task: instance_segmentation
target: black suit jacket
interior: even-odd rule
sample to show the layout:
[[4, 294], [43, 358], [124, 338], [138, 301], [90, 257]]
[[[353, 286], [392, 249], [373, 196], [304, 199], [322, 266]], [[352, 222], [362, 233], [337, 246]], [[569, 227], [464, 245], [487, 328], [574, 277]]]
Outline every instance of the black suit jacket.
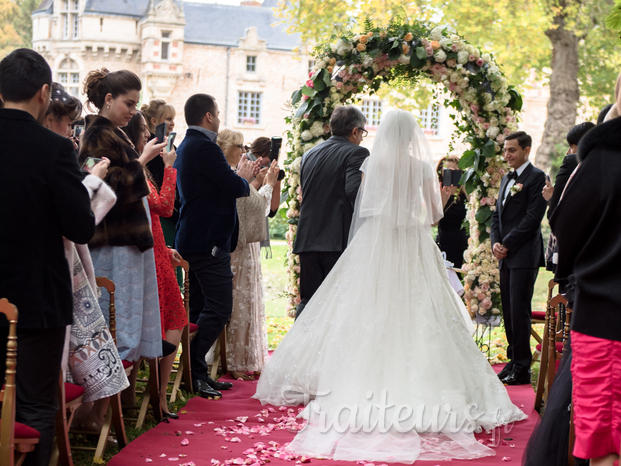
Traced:
[[500, 188], [498, 200], [492, 218], [491, 240], [492, 246], [496, 243], [500, 243], [509, 250], [506, 258], [500, 261], [510, 268], [534, 268], [543, 267], [545, 263], [543, 240], [541, 232], [541, 222], [546, 210], [546, 202], [541, 193], [545, 183], [545, 175], [543, 171], [529, 164], [514, 183], [523, 185], [522, 190], [512, 196], [507, 192], [508, 197], [503, 207], [506, 187], [509, 180], [507, 176], [503, 177]]
[[[70, 270], [64, 254], [63, 237], [80, 244], [87, 243], [94, 234], [95, 226], [88, 193], [82, 182], [82, 176], [71, 141], [52, 132], [42, 126], [27, 112], [10, 109], [0, 109], [0, 133], [2, 141], [0, 148], [0, 285], [0, 298], [4, 297], [17, 306], [19, 314], [18, 326], [25, 329], [59, 328], [72, 323], [72, 290]], [[0, 319], [3, 327], [7, 321]]]
[[365, 158], [369, 156], [368, 149], [351, 143], [347, 138], [340, 136], [334, 136], [304, 154], [301, 165], [300, 178], [303, 199], [301, 207], [298, 228], [292, 253], [298, 254], [302, 252], [342, 252], [346, 248], [353, 214], [355, 201], [361, 180], [360, 168]]
[[184, 139], [177, 149], [177, 158], [173, 167], [177, 169], [177, 184], [181, 205], [178, 224], [176, 228], [175, 245], [181, 255], [196, 253], [211, 252], [214, 246], [227, 251], [234, 251], [238, 236], [234, 232], [237, 225], [236, 198], [249, 196], [249, 186], [247, 181], [239, 176], [232, 170], [219, 146], [203, 133], [189, 128]]
[[564, 157], [562, 164], [556, 177], [553, 194], [548, 204], [547, 218], [550, 220], [559, 202], [560, 198], [571, 175], [577, 166], [578, 165], [577, 154], [569, 154]]

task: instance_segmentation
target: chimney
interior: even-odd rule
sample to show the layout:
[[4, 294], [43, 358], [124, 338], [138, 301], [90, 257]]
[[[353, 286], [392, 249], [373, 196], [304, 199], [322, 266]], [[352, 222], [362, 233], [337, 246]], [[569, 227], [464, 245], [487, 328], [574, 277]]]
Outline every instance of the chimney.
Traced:
[[244, 0], [240, 2], [240, 6], [244, 6], [259, 7], [263, 4], [262, 3], [256, 0]]

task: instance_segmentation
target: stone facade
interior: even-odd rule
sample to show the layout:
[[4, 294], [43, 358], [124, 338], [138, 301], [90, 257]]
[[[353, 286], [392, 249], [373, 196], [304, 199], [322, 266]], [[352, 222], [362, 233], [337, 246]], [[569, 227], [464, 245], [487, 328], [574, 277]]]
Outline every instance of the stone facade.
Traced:
[[[282, 136], [286, 129], [287, 103], [293, 91], [298, 90], [307, 78], [310, 58], [300, 46], [298, 36], [285, 34], [284, 27], [271, 26], [276, 21], [271, 10], [275, 0], [265, 0], [263, 4], [250, 1], [238, 6], [190, 3], [180, 4], [173, 0], [45, 0], [33, 14], [33, 47], [47, 59], [54, 73], [54, 79], [83, 100], [82, 83], [88, 71], [104, 67], [111, 70], [128, 69], [139, 75], [143, 84], [142, 103], [154, 98], [164, 99], [177, 108], [176, 129], [179, 141], [185, 133], [186, 125], [183, 116], [183, 104], [189, 96], [199, 92], [211, 94], [216, 98], [220, 110], [221, 127], [241, 131], [248, 143], [260, 136]], [[543, 133], [548, 95], [547, 88], [534, 86], [525, 93], [521, 127], [533, 136], [535, 154]], [[436, 133], [427, 127], [426, 134], [436, 160], [447, 153], [452, 131], [452, 122], [447, 109], [440, 108]], [[368, 137], [362, 144], [370, 148], [374, 140], [375, 126], [370, 124]], [[260, 101], [259, 109], [255, 107], [257, 97]], [[370, 107], [362, 105], [368, 114]]]

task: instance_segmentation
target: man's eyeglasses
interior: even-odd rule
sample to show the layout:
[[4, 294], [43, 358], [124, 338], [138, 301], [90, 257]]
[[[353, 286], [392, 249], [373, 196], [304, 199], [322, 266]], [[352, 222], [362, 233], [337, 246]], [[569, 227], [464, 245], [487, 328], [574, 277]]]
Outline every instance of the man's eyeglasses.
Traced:
[[358, 128], [360, 131], [362, 135], [362, 138], [364, 138], [368, 135], [368, 131], [365, 129], [361, 127], [358, 127]]

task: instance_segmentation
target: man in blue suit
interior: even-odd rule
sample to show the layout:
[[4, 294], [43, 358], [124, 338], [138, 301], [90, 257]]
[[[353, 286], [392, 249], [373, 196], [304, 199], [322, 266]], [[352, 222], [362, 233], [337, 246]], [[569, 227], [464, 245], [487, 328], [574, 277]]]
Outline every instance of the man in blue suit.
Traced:
[[218, 106], [214, 98], [205, 94], [195, 94], [187, 100], [184, 109], [188, 130], [184, 139], [177, 149], [177, 158], [173, 167], [177, 169], [177, 183], [181, 205], [175, 240], [176, 249], [190, 263], [190, 321], [198, 325], [198, 333], [191, 343], [191, 361], [194, 389], [204, 398], [216, 398], [222, 396], [218, 390], [231, 388], [233, 384], [214, 381], [208, 377], [205, 355], [216, 340], [230, 318], [232, 311], [232, 274], [230, 262], [230, 252], [234, 251], [237, 243], [237, 225], [236, 198], [249, 196], [249, 182], [253, 177], [254, 166], [243, 158], [236, 173], [232, 170], [216, 141], [220, 122]]

